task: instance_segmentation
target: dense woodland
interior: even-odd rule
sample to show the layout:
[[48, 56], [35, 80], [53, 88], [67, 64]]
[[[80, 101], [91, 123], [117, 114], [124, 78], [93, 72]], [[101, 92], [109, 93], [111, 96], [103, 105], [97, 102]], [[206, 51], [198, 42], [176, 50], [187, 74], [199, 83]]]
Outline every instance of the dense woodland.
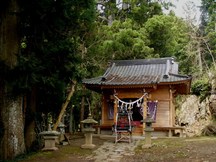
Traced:
[[65, 118], [70, 126], [68, 131], [72, 132], [79, 131], [79, 122], [85, 118], [90, 105], [95, 119], [99, 120], [100, 116], [97, 109], [100, 105], [100, 96], [83, 88], [82, 83], [82, 78], [89, 78], [103, 74], [109, 60], [118, 59], [139, 59], [163, 57], [175, 57], [180, 66], [181, 73], [193, 75], [192, 93], [205, 98], [211, 94], [215, 93], [216, 69], [216, 3], [212, 0], [203, 0], [200, 8], [202, 12], [200, 25], [194, 24], [194, 18], [189, 15], [196, 7], [189, 2], [187, 10], [188, 15], [187, 19], [176, 17], [174, 11], [164, 15], [163, 11], [173, 5], [167, 0], [135, 0], [131, 1], [127, 0], [120, 1], [110, 0], [61, 0], [3, 0], [0, 6], [0, 110], [0, 159], [12, 159], [19, 155], [39, 148], [38, 133], [46, 129], [48, 120], [56, 121], [65, 100], [72, 87], [76, 87], [70, 102], [67, 106]]

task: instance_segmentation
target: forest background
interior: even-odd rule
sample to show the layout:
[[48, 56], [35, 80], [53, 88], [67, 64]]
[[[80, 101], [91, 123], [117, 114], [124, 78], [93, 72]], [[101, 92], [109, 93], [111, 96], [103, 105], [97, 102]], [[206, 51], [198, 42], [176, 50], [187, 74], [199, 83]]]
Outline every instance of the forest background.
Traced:
[[70, 121], [69, 131], [74, 132], [78, 130], [80, 121], [86, 117], [90, 105], [95, 119], [99, 121], [100, 115], [98, 109], [100, 105], [100, 95], [84, 90], [82, 84], [82, 79], [102, 75], [110, 59], [140, 59], [164, 57], [175, 57], [180, 66], [180, 73], [193, 75], [192, 93], [201, 97], [201, 100], [215, 93], [216, 63], [215, 64], [216, 48], [216, 2], [209, 0], [202, 0], [201, 11], [201, 22], [198, 26], [194, 24], [194, 17], [189, 15], [195, 9], [192, 4], [187, 7], [188, 17], [184, 19], [175, 16], [174, 12], [170, 11], [168, 15], [162, 12], [173, 5], [168, 0], [125, 0], [121, 1], [111, 0], [102, 0], [98, 1], [90, 0], [34, 0], [28, 1], [22, 0], [3, 0], [0, 7], [0, 113], [0, 159], [12, 159], [21, 154], [38, 149], [38, 133], [47, 129], [47, 121], [55, 122], [71, 87], [76, 86], [73, 96], [65, 114], [66, 122]]

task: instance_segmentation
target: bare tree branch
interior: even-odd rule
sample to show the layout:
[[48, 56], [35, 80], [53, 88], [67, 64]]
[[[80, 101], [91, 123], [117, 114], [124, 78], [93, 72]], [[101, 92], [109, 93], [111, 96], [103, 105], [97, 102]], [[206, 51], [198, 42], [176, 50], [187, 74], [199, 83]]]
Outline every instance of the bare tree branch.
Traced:
[[71, 84], [71, 88], [69, 93], [65, 102], [62, 106], [60, 113], [56, 122], [54, 125], [53, 130], [56, 131], [59, 124], [61, 120], [68, 105], [71, 99], [71, 98], [73, 95], [75, 91], [75, 89], [76, 81], [72, 81]]

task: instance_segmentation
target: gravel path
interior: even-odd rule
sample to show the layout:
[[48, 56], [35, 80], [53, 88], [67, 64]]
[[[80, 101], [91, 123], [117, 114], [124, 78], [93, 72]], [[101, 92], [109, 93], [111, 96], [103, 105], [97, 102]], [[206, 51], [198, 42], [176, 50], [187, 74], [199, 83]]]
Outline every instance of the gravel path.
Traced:
[[139, 144], [139, 140], [132, 140], [134, 141], [130, 143], [124, 142], [120, 142], [115, 144], [113, 141], [104, 142], [104, 144], [100, 146], [97, 150], [95, 150], [91, 156], [87, 157], [88, 160], [94, 160], [96, 162], [119, 162], [121, 158], [125, 155], [129, 155], [128, 156], [136, 154], [134, 152], [134, 150], [137, 146]]

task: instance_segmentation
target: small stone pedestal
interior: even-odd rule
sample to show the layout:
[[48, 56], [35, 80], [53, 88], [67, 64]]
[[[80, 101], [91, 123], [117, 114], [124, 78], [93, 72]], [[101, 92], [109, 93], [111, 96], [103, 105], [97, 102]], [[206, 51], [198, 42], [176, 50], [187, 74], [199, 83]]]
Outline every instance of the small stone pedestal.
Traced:
[[44, 151], [54, 151], [59, 149], [55, 146], [56, 139], [58, 139], [60, 133], [56, 131], [44, 131], [39, 134], [42, 135], [44, 139], [45, 144], [43, 149], [41, 150]]
[[151, 129], [145, 129], [145, 145], [142, 146], [142, 148], [150, 148], [152, 145], [151, 139], [151, 135], [154, 130], [153, 128]]
[[98, 122], [94, 120], [91, 116], [91, 114], [89, 114], [88, 118], [80, 122], [84, 124], [83, 132], [85, 133], [85, 144], [82, 145], [81, 148], [88, 149], [92, 149], [96, 146], [93, 144], [92, 143], [92, 135], [95, 130], [93, 127], [93, 124], [99, 123]]
[[151, 135], [154, 130], [152, 127], [152, 123], [155, 121], [150, 117], [150, 114], [147, 114], [146, 120], [145, 118], [143, 122], [145, 123], [145, 130], [144, 128], [145, 134], [145, 145], [142, 146], [142, 148], [150, 148], [152, 146], [151, 139]]
[[94, 128], [90, 129], [92, 128], [87, 129], [89, 128], [84, 128], [83, 132], [85, 133], [85, 144], [82, 145], [81, 148], [92, 149], [96, 146], [92, 143], [92, 135], [95, 130]]

